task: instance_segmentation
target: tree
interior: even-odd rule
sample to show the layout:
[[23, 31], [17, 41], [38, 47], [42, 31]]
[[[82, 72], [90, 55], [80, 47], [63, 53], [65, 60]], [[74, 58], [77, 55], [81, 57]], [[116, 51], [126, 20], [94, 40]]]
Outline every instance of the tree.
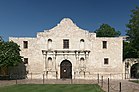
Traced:
[[126, 25], [128, 29], [127, 32], [128, 37], [129, 35], [129, 40], [132, 47], [136, 49], [138, 52], [139, 54], [139, 7], [137, 7], [130, 12], [132, 12], [131, 17], [131, 19], [130, 19], [128, 24]]
[[0, 37], [0, 42], [4, 41], [3, 40], [1, 36]]
[[124, 42], [123, 47], [124, 47], [123, 50], [123, 59], [130, 58], [137, 58], [138, 57], [137, 53], [138, 53], [136, 49], [134, 47], [133, 48], [129, 42]]
[[113, 28], [107, 24], [102, 24], [99, 29], [98, 28], [95, 32], [97, 37], [116, 37], [120, 36], [121, 32], [120, 34], [120, 31], [117, 31]]
[[4, 42], [4, 41], [0, 43], [0, 63], [1, 73], [4, 75], [8, 74], [6, 72], [8, 67], [12, 66], [16, 66], [17, 65], [22, 61], [22, 57], [21, 57], [19, 52], [20, 52], [19, 46], [15, 43], [11, 41], [9, 42], [10, 41]]

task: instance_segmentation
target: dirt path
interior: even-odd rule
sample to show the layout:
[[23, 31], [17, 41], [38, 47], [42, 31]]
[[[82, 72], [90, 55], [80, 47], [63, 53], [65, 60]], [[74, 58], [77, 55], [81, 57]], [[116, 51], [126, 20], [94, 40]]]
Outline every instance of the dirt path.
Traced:
[[0, 80], [0, 87], [12, 85], [16, 84], [16, 81], [14, 80]]
[[33, 80], [29, 79], [24, 79], [20, 80], [16, 80], [18, 81], [14, 80], [8, 80], [10, 81], [6, 80], [0, 81], [0, 86], [12, 85], [17, 84], [97, 84], [97, 81], [95, 80], [86, 80], [78, 79], [74, 80], [73, 78], [73, 80], [69, 79], [63, 79], [65, 80], [59, 79], [58, 80], [54, 79], [45, 80], [39, 79], [31, 79]]

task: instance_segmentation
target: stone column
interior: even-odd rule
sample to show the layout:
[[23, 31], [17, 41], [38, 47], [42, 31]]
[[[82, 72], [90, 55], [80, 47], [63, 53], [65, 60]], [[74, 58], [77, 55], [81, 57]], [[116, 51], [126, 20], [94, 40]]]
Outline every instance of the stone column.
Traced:
[[75, 51], [76, 64], [76, 65], [74, 73], [74, 79], [78, 78], [76, 77], [79, 73], [79, 67], [80, 63], [79, 62], [79, 52], [77, 51]]
[[128, 78], [131, 78], [131, 70], [130, 72], [131, 68], [131, 64], [130, 63], [128, 70], [129, 68], [128, 72], [129, 76], [128, 74]]
[[[44, 51], [41, 53], [43, 54], [44, 62], [44, 70], [43, 71], [46, 76], [47, 74], [47, 63], [46, 65], [47, 61], [47, 53], [48, 52]], [[45, 76], [45, 78], [46, 78], [46, 77]]]
[[56, 64], [56, 60], [57, 52], [55, 50], [53, 53], [53, 68], [56, 72], [57, 69]]
[[79, 60], [79, 52], [76, 52], [76, 69], [79, 70], [80, 61]]

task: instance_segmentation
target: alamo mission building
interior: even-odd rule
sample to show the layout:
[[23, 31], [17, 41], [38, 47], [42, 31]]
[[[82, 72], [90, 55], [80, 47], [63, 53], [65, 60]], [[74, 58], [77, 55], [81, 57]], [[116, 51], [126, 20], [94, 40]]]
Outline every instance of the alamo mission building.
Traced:
[[124, 77], [123, 72], [124, 74], [125, 70], [122, 55], [123, 57], [123, 38], [121, 37], [96, 37], [96, 33], [92, 33], [86, 30], [84, 30], [80, 28], [75, 24], [74, 24], [72, 20], [68, 18], [64, 18], [57, 26], [49, 30], [44, 30], [44, 32], [39, 32], [37, 33], [37, 37], [34, 38], [30, 37], [10, 37], [9, 40], [12, 41], [16, 42], [20, 47], [21, 51], [20, 53], [26, 66], [27, 76], [29, 79], [31, 73], [35, 75], [33, 77], [37, 79], [42, 78], [43, 73], [44, 74], [46, 79], [61, 79], [65, 78], [70, 79], [92, 79], [92, 78], [96, 79], [98, 74], [102, 76], [103, 74], [104, 78], [106, 78], [110, 77], [112, 79], [123, 79]]

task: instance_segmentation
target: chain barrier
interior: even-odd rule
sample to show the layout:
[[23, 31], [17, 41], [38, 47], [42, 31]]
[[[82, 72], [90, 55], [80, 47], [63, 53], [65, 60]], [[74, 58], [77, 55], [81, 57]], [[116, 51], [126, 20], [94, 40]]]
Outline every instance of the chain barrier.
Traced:
[[[138, 89], [139, 84], [137, 84], [130, 82], [127, 80], [110, 80], [108, 77], [108, 80], [104, 79], [106, 80], [102, 79], [100, 80], [102, 81], [98, 84], [103, 88], [101, 89], [105, 89], [106, 92], [135, 92], [133, 91], [138, 92], [139, 92], [139, 87]], [[104, 77], [100, 77], [102, 78]], [[130, 90], [132, 91], [129, 91]]]
[[[91, 79], [76, 79], [76, 77], [73, 78], [75, 79], [56, 79], [58, 78], [52, 79], [48, 79], [46, 75], [45, 74], [37, 73], [31, 73], [29, 74], [27, 75], [29, 76], [23, 75], [19, 75], [15, 74], [3, 76], [0, 76], [0, 79], [5, 80], [5, 85], [8, 85], [9, 82], [9, 85], [16, 84], [96, 84], [100, 85], [100, 86], [103, 90], [105, 87], [105, 91], [108, 92], [126, 92], [132, 88], [134, 89], [130, 92], [133, 92], [133, 90], [139, 90], [138, 85], [139, 87], [139, 84], [137, 84], [130, 82], [127, 80], [115, 80], [111, 79], [113, 75], [111, 73], [109, 78], [107, 75], [102, 76], [101, 74], [91, 74], [84, 76], [89, 78]], [[4, 81], [1, 81], [0, 87], [2, 85], [4, 85]], [[128, 85], [127, 83], [128, 81]]]

